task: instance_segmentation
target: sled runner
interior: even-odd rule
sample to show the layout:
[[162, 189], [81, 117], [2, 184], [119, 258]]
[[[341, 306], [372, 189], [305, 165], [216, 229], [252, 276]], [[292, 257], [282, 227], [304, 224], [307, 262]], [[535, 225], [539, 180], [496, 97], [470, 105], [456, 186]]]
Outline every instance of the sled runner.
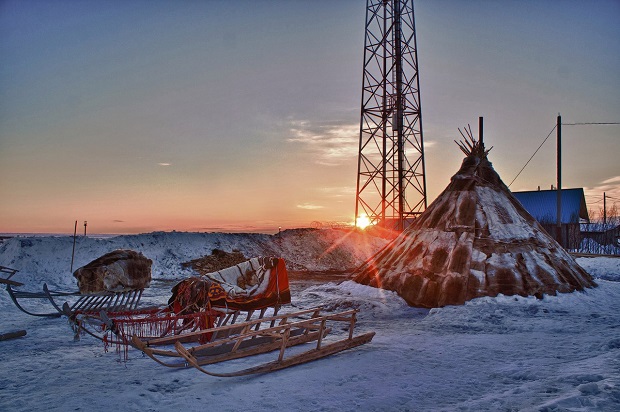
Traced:
[[[23, 302], [28, 301], [32, 302], [34, 300], [45, 303], [49, 303], [47, 295], [43, 292], [35, 292], [13, 289], [11, 284], [7, 284], [6, 289], [13, 302], [17, 308], [28, 315], [42, 317], [51, 317], [56, 318], [62, 316], [58, 311], [48, 312], [39, 312], [27, 307]], [[75, 294], [69, 293], [65, 294], [62, 296], [72, 296]]]
[[[47, 295], [43, 292], [38, 292], [26, 291], [19, 289], [15, 289], [12, 287], [21, 287], [25, 284], [9, 279], [18, 272], [18, 270], [2, 266], [0, 266], [0, 273], [5, 273], [9, 275], [5, 278], [0, 278], [0, 283], [5, 284], [8, 293], [16, 307], [23, 312], [31, 316], [48, 317], [59, 317], [62, 315], [56, 311], [42, 313], [26, 306], [30, 306], [21, 304], [25, 301], [35, 302], [39, 305], [30, 305], [33, 306], [40, 306], [41, 303], [47, 303]], [[79, 295], [79, 293], [70, 293], [54, 292], [53, 294], [57, 296], [70, 296]]]

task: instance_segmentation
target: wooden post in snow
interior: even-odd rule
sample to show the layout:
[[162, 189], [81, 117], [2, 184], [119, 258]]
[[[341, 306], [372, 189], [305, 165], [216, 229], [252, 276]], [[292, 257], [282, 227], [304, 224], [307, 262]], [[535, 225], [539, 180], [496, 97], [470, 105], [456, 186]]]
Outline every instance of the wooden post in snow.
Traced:
[[[603, 197], [603, 224], [607, 225], [606, 224], [607, 222], [606, 205], [606, 192], [604, 192]], [[605, 230], [605, 228], [602, 229]]]
[[20, 330], [18, 331], [0, 334], [0, 341], [1, 341], [18, 338], [26, 335], [26, 330]]
[[77, 228], [78, 221], [76, 219], [75, 223], [73, 239], [73, 248], [72, 252], [71, 269], [70, 268], [71, 273], [73, 273], [73, 269], [72, 271], [74, 261], [75, 247], [76, 240]]
[[562, 236], [562, 214], [561, 195], [562, 191], [561, 176], [561, 117], [558, 113], [557, 120], [557, 181], [556, 185], [557, 195], [557, 207], [556, 230], [556, 239], [560, 244], [560, 245], [564, 246]]

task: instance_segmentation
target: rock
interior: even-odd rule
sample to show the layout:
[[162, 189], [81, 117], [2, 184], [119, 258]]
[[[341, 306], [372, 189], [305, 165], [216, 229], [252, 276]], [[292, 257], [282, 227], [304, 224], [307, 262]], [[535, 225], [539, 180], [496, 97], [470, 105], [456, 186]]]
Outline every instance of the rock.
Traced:
[[239, 250], [233, 250], [232, 252], [228, 252], [218, 249], [213, 249], [212, 254], [186, 262], [182, 263], [183, 268], [190, 267], [198, 273], [202, 275], [231, 267], [248, 260]]
[[96, 259], [84, 266], [76, 270], [73, 274], [76, 278], [78, 282], [79, 291], [82, 293], [91, 293], [103, 291], [114, 291], [126, 289], [137, 289], [149, 287], [151, 280], [151, 269], [152, 261], [140, 253], [132, 250], [115, 250]]
[[595, 395], [600, 393], [601, 392], [599, 387], [597, 383], [591, 382], [592, 383], [588, 383], [580, 385], [576, 388], [584, 395]]

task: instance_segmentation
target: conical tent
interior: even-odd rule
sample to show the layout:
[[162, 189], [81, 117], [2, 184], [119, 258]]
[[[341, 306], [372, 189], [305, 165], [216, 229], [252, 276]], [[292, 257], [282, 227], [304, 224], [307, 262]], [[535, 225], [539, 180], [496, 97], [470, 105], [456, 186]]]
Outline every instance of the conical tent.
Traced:
[[575, 261], [539, 224], [521, 205], [502, 181], [487, 158], [483, 143], [472, 141], [460, 145], [467, 156], [447, 187], [417, 220], [384, 249], [363, 265], [354, 278], [359, 283], [395, 291], [412, 306], [433, 307], [461, 304], [476, 297], [504, 295], [538, 296], [580, 290], [596, 285], [590, 276]]

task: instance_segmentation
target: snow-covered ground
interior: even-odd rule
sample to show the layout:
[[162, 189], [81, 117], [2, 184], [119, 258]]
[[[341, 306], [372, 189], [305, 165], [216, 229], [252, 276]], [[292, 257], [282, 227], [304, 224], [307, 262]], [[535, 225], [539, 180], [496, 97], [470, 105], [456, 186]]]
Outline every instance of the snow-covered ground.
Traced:
[[[360, 307], [358, 331], [377, 331], [372, 343], [317, 361], [268, 374], [237, 378], [213, 378], [192, 369], [172, 370], [156, 364], [136, 350], [130, 350], [128, 362], [122, 363], [114, 352], [105, 353], [99, 341], [86, 336], [76, 343], [66, 319], [33, 318], [15, 309], [7, 293], [0, 293], [1, 333], [23, 329], [28, 333], [26, 337], [0, 342], [0, 410], [15, 411], [104, 411], [115, 410], [164, 411], [244, 410], [301, 411], [620, 411], [620, 258], [579, 258], [577, 262], [595, 277], [599, 286], [581, 293], [546, 296], [542, 299], [515, 297], [480, 298], [462, 305], [429, 310], [408, 307], [396, 294], [345, 281], [322, 284], [292, 284], [294, 307], [304, 308], [320, 305], [330, 310]], [[297, 269], [307, 269], [310, 280], [314, 271], [352, 268], [384, 245], [386, 241], [341, 231], [286, 231], [279, 237], [263, 235], [160, 233], [102, 239], [79, 238], [77, 242], [74, 269], [117, 247], [138, 250], [153, 260], [153, 283], [146, 298], [163, 303], [170, 294], [170, 281], [190, 274], [179, 263], [209, 254], [213, 248], [242, 251], [246, 256], [269, 253], [282, 256]], [[72, 237], [19, 237], [0, 242], [0, 264], [21, 270], [14, 278], [33, 290], [47, 282], [57, 289], [76, 290], [76, 283], [70, 273]], [[253, 360], [238, 360], [239, 368]]]

